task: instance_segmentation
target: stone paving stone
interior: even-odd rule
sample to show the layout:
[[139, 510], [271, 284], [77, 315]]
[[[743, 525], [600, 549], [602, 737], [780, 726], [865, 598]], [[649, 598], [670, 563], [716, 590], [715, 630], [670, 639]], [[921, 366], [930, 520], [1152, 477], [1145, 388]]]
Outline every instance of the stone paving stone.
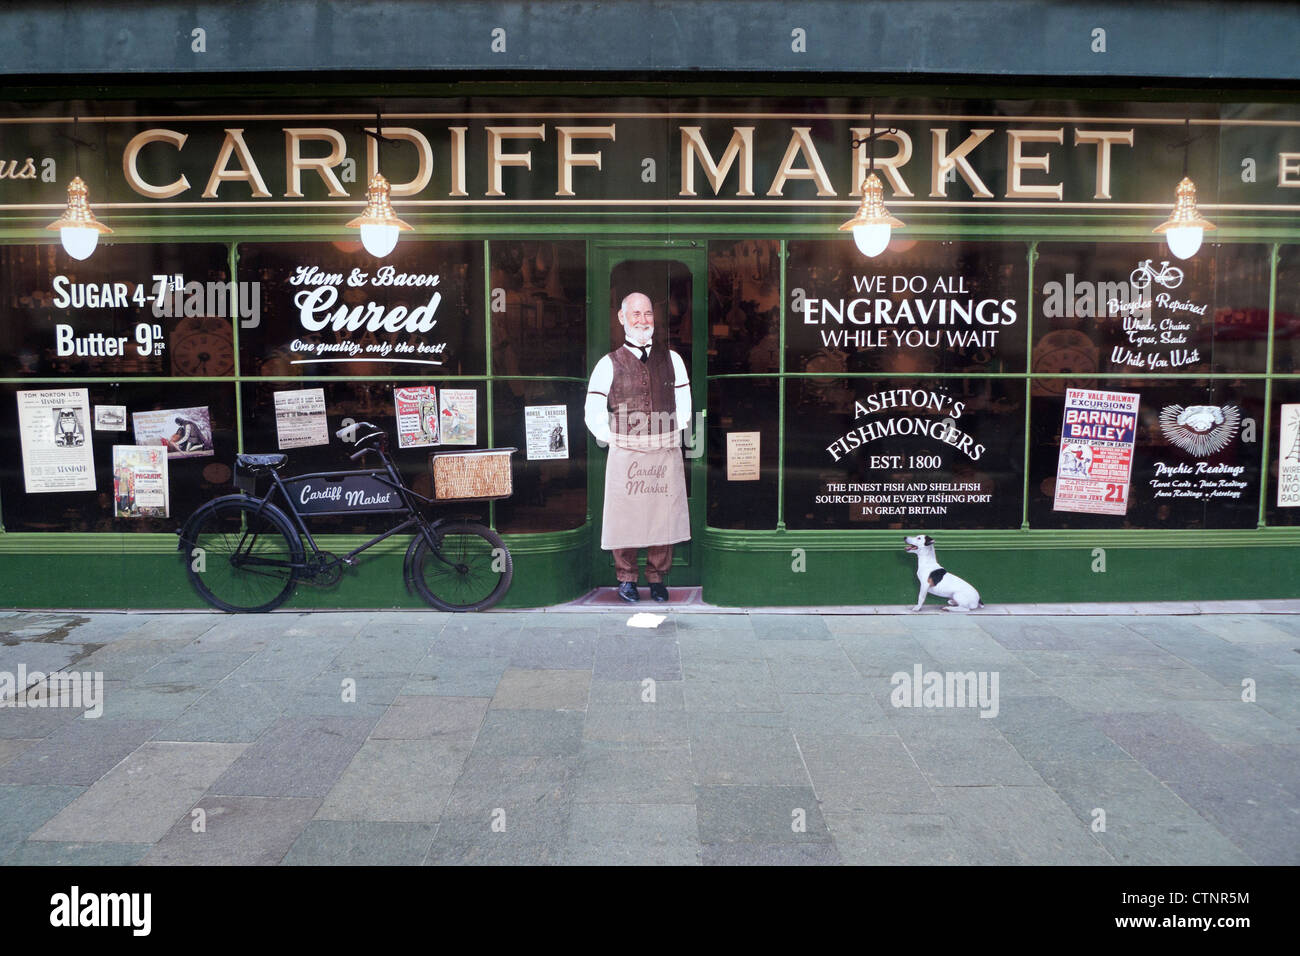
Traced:
[[324, 800], [316, 814], [317, 819], [348, 820], [376, 820], [392, 822], [437, 822], [469, 752], [469, 741], [415, 739], [411, 740], [369, 740], [363, 745]]
[[698, 836], [701, 845], [744, 843], [763, 845], [786, 844], [829, 844], [832, 840], [816, 796], [809, 786], [724, 786], [698, 785], [696, 789]]
[[157, 732], [163, 722], [155, 720], [126, 720], [99, 718], [72, 721], [0, 769], [0, 784], [57, 784], [88, 786], [101, 778]]
[[374, 722], [368, 718], [318, 717], [285, 716], [280, 718], [253, 744], [242, 750], [242, 754], [215, 783], [213, 792], [230, 795], [323, 797], [336, 782], [361, 746]]
[[281, 865], [407, 866], [420, 864], [427, 853], [437, 829], [435, 824], [368, 821], [343, 821], [313, 820], [307, 824], [281, 861]]
[[942, 812], [951, 818], [972, 850], [974, 863], [1004, 865], [1110, 865], [1115, 861], [1092, 836], [1089, 827], [1080, 822], [1055, 792], [1043, 787], [967, 787], [935, 788]]
[[428, 654], [433, 643], [431, 636], [421, 633], [394, 633], [390, 630], [381, 634], [361, 634], [341, 649], [330, 665], [330, 670], [343, 672], [358, 677], [408, 677], [412, 671]]
[[443, 838], [450, 843], [489, 846], [501, 841], [502, 833], [493, 830], [494, 820], [509, 836], [508, 843], [544, 844], [562, 846], [566, 838], [570, 808], [577, 775], [578, 758], [561, 756], [505, 756], [483, 755], [475, 752], [470, 757], [456, 781], [441, 818]]
[[[808, 785], [808, 775], [793, 735], [779, 714], [739, 714], [693, 713], [691, 717], [691, 753], [697, 782], [708, 785], [734, 785], [738, 784], [800, 786]], [[758, 721], [754, 717], [770, 717], [776, 720]]]
[[509, 657], [489, 657], [477, 659], [470, 657], [447, 657], [431, 655], [423, 659], [413, 671], [411, 677], [401, 691], [402, 695], [426, 695], [456, 697], [473, 697], [492, 698], [502, 676], [509, 665]]
[[1105, 760], [1128, 760], [1129, 756], [1087, 715], [1057, 698], [1027, 698], [1017, 701], [1015, 707], [1006, 708], [996, 721], [998, 730], [1029, 764], [1036, 768], [1048, 762], [1075, 762]]
[[[874, 677], [865, 677], [864, 684], [886, 715], [893, 719], [975, 720], [979, 718], [980, 709], [974, 706], [956, 707], [928, 707], [914, 701], [911, 705], [903, 706], [900, 698], [900, 704], [895, 704], [895, 691], [900, 684], [895, 684], [892, 678]], [[912, 670], [903, 673], [912, 674]]]
[[10, 761], [32, 747], [41, 742], [43, 738], [24, 738], [10, 739], [0, 738], [0, 768]]
[[1168, 711], [1196, 727], [1219, 744], [1241, 744], [1245, 745], [1274, 744], [1281, 745], [1300, 744], [1300, 731], [1275, 717], [1258, 705], [1238, 701], [1178, 701], [1168, 704]]
[[253, 742], [280, 716], [285, 700], [292, 689], [288, 680], [268, 681], [243, 680], [231, 677], [215, 686], [183, 713], [160, 729], [153, 739], [174, 741]]
[[137, 686], [120, 682], [104, 682], [104, 717], [114, 720], [128, 719], [169, 721], [177, 718], [207, 693], [207, 688], [188, 685], [154, 684], [146, 686]]
[[748, 632], [751, 636], [753, 631], [749, 613], [726, 614], [720, 613], [694, 613], [687, 611], [671, 611], [671, 618], [677, 626], [680, 638], [690, 633], [711, 633], [735, 631]]
[[773, 640], [765, 640], [756, 644], [764, 659], [776, 663], [820, 663], [846, 665], [851, 662], [837, 637], [829, 641]]
[[779, 691], [772, 680], [768, 662], [711, 662], [689, 664], [683, 687], [686, 709], [693, 712], [777, 712], [781, 707]]
[[867, 694], [780, 693], [780, 703], [789, 726], [795, 734], [855, 736], [874, 736], [894, 733], [893, 725], [875, 698]]
[[1228, 749], [1254, 769], [1294, 797], [1300, 796], [1300, 745], [1284, 745], [1271, 743], [1246, 745], [1227, 744]]
[[564, 864], [604, 866], [614, 865], [653, 866], [699, 865], [700, 860], [696, 809], [693, 803], [694, 791], [690, 788], [691, 802], [683, 804], [643, 805], [622, 802], [610, 804], [578, 802], [573, 806], [570, 816], [567, 845], [561, 859]]
[[150, 848], [149, 844], [27, 842], [21, 845], [9, 855], [0, 859], [0, 865], [9, 866], [108, 866], [119, 867], [136, 865]]
[[43, 739], [72, 721], [82, 719], [83, 711], [72, 708], [59, 707], [55, 708], [6, 706], [0, 709], [0, 739]]
[[863, 811], [829, 811], [824, 815], [840, 855], [846, 864], [864, 866], [929, 865], [964, 865], [975, 861], [974, 851], [948, 816], [935, 813], [871, 813]]
[[684, 666], [695, 663], [742, 662], [761, 662], [766, 660], [761, 644], [751, 631], [727, 630], [719, 632], [679, 632], [678, 645], [681, 660]]
[[603, 680], [641, 680], [647, 678], [658, 680], [681, 680], [683, 675], [681, 656], [678, 645], [672, 636], [659, 630], [602, 636], [596, 645], [592, 678]]
[[1079, 650], [1080, 646], [1076, 639], [1077, 632], [1073, 626], [1073, 622], [1058, 624], [1049, 619], [1040, 619], [1013, 617], [999, 618], [983, 618], [978, 623], [979, 627], [993, 637], [995, 641], [1003, 647], [1014, 651], [1023, 650]]
[[438, 832], [423, 862], [428, 866], [533, 866], [562, 864], [566, 851], [566, 842], [562, 837], [552, 836], [548, 842], [526, 839], [526, 833], [509, 830], [497, 833], [489, 832], [482, 834], [459, 821], [444, 821], [438, 825]]
[[694, 775], [691, 752], [689, 746], [668, 744], [631, 745], [604, 741], [583, 741], [576, 777], [573, 784], [575, 801], [582, 803], [607, 804], [685, 804], [694, 801]]
[[1198, 627], [1223, 640], [1235, 645], [1247, 645], [1274, 644], [1293, 645], [1299, 635], [1289, 630], [1285, 624], [1278, 625], [1285, 618], [1275, 617], [1260, 618], [1239, 615], [1205, 616], [1197, 622]]
[[230, 674], [235, 680], [288, 680], [297, 684], [307, 682], [318, 676], [328, 668], [341, 649], [341, 644], [336, 641], [310, 645], [300, 640], [287, 641], [274, 641], [263, 650], [256, 652]]
[[860, 810], [879, 812], [937, 812], [938, 808], [929, 782], [897, 736], [860, 737], [825, 735], [799, 735], [797, 743], [823, 808], [827, 811]]
[[356, 676], [350, 672], [331, 669], [308, 681], [296, 684], [283, 700], [283, 713], [288, 716], [332, 716], [365, 719], [373, 724], [379, 720], [407, 684], [407, 677], [374, 677]]
[[1106, 830], [1093, 835], [1118, 863], [1133, 865], [1249, 865], [1251, 861], [1222, 833], [1133, 760], [1044, 765], [1041, 776], [1091, 831], [1095, 809], [1104, 809]]
[[204, 831], [195, 833], [193, 829], [195, 818], [192, 810], [182, 816], [164, 837], [145, 853], [140, 862], [145, 865], [212, 865], [261, 866], [277, 864], [310, 821], [320, 802], [315, 798], [225, 796], [208, 794], [201, 799], [195, 808], [204, 810]]
[[[611, 681], [607, 680], [593, 680], [590, 685], [589, 708], [597, 708], [605, 706], [628, 706], [651, 705], [664, 709], [681, 710], [685, 708], [684, 681], [651, 680], [652, 685], [640, 680]], [[646, 694], [653, 694], [653, 699], [647, 701]]]
[[91, 657], [105, 662], [118, 658], [151, 658], [155, 661], [179, 652], [193, 642], [193, 637], [183, 633], [172, 633], [152, 629], [147, 632], [134, 630], [98, 648]]
[[967, 628], [951, 631], [932, 631], [922, 628], [913, 632], [913, 637], [926, 653], [941, 665], [940, 669], [968, 670], [973, 669], [1005, 669], [1020, 666], [1015, 654], [980, 628]]
[[184, 614], [161, 614], [148, 616], [131, 626], [130, 618], [120, 622], [106, 619], [114, 616], [96, 614], [92, 621], [78, 630], [93, 630], [95, 634], [94, 640], [98, 643], [106, 630], [111, 634], [128, 635], [133, 638], [160, 638], [167, 639], [186, 638], [196, 640], [226, 623], [226, 616], [213, 613], [188, 613]]
[[867, 684], [846, 657], [837, 661], [797, 661], [773, 660], [768, 663], [772, 682], [780, 694], [816, 693], [839, 694], [868, 694]]
[[714, 866], [816, 866], [842, 865], [843, 861], [835, 845], [823, 843], [797, 844], [726, 843], [701, 846], [700, 854], [703, 865]]
[[586, 711], [592, 672], [585, 670], [530, 670], [511, 667], [504, 673], [489, 706], [495, 709]]
[[500, 756], [513, 755], [576, 755], [580, 752], [584, 725], [583, 712], [567, 711], [514, 710], [489, 709], [474, 746], [475, 754]]
[[518, 623], [508, 627], [497, 625], [478, 625], [477, 629], [469, 629], [469, 625], [453, 622], [446, 627], [432, 643], [430, 653], [438, 657], [504, 658], [508, 660], [513, 658], [522, 641], [522, 626]]
[[[70, 668], [82, 649], [80, 645], [49, 643], [36, 643], [28, 641], [14, 646], [0, 646], [0, 671], [5, 671], [17, 677], [21, 665], [29, 674], [34, 672], [47, 673]], [[77, 670], [85, 669], [78, 665]]]
[[674, 744], [689, 745], [690, 725], [687, 713], [681, 709], [662, 707], [658, 704], [642, 703], [629, 706], [589, 706], [583, 728], [583, 739], [634, 744]]
[[511, 666], [519, 668], [560, 669], [592, 669], [598, 640], [598, 627], [561, 629], [524, 627], [511, 657]]
[[487, 711], [489, 700], [484, 698], [439, 697], [413, 695], [399, 696], [371, 732], [370, 739], [413, 739], [426, 738], [467, 740], [471, 742], [477, 735]]
[[899, 671], [910, 672], [915, 664], [920, 663], [925, 670], [938, 669], [938, 662], [910, 635], [903, 633], [885, 633], [860, 639], [837, 634], [836, 639], [859, 673], [865, 677], [888, 677]]
[[154, 843], [161, 839], [181, 815], [187, 813], [210, 786], [246, 748], [241, 744], [149, 742], [145, 743], [34, 833], [30, 839], [61, 842]]
[[888, 635], [905, 635], [907, 631], [906, 619], [892, 616], [860, 615], [826, 615], [825, 622], [828, 630], [837, 637], [852, 635], [855, 636], [876, 637]]
[[1057, 676], [1045, 679], [1042, 685], [1047, 695], [1057, 698], [1082, 713], [1095, 714], [1114, 712], [1163, 712], [1172, 706], [1174, 698], [1163, 695], [1149, 676], [1130, 677], [1113, 672], [1105, 675], [1081, 676], [1069, 678]]
[[996, 718], [978, 721], [946, 722], [898, 720], [894, 722], [899, 736], [910, 755], [932, 786], [1042, 786], [1041, 778], [998, 730]]
[[0, 785], [0, 861], [23, 844], [29, 835], [61, 811], [85, 791], [82, 786]]
[[769, 614], [751, 617], [751, 623], [756, 637], [760, 640], [831, 640], [831, 635], [822, 615], [801, 615]]

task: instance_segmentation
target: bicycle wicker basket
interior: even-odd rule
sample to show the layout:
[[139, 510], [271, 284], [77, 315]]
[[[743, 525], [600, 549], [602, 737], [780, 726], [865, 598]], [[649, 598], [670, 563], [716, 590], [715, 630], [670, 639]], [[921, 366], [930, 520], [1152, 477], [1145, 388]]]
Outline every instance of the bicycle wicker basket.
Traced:
[[493, 500], [510, 496], [512, 492], [511, 456], [517, 448], [500, 448], [465, 451], [445, 451], [429, 453], [429, 462], [435, 501]]

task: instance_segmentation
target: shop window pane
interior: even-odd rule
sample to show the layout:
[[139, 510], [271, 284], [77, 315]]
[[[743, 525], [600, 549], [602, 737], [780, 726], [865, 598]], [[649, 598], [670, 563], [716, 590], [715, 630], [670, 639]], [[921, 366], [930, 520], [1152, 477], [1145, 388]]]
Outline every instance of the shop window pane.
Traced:
[[776, 372], [779, 366], [780, 264], [780, 243], [776, 240], [747, 240], [737, 242], [719, 241], [709, 242], [709, 306], [708, 366], [710, 375]]
[[[11, 452], [0, 470], [0, 495], [5, 531], [104, 532], [172, 532], [201, 504], [213, 497], [233, 491], [231, 468], [236, 449], [234, 385], [207, 382], [159, 383], [131, 382], [116, 383], [5, 385], [0, 392], [0, 439]], [[168, 438], [175, 443], [167, 464], [170, 517], [115, 517], [113, 445], [160, 444]], [[89, 445], [93, 456], [94, 491], [28, 492], [25, 473], [51, 461], [55, 436], [60, 436], [65, 447]], [[58, 426], [46, 430], [30, 419], [26, 453], [24, 457], [17, 394], [33, 392], [73, 392], [86, 389], [90, 421], [83, 421], [73, 402], [64, 406], [69, 414], [66, 431], [80, 436], [61, 436]], [[33, 473], [33, 489], [49, 482]], [[96, 427], [96, 409], [100, 409], [99, 423], [112, 429]]]
[[[344, 419], [370, 422], [388, 433], [391, 454], [409, 487], [425, 497], [433, 497], [428, 462], [429, 452], [488, 447], [486, 395], [483, 382], [447, 382], [447, 388], [474, 391], [474, 444], [444, 444], [404, 448], [399, 447], [393, 385], [412, 388], [412, 383], [374, 382], [332, 382], [325, 380], [244, 383], [241, 387], [244, 424], [244, 449], [252, 454], [281, 452], [277, 430], [275, 392], [322, 388], [326, 406], [326, 432], [330, 444], [282, 449], [289, 459], [280, 472], [283, 477], [301, 473], [354, 470], [378, 465], [374, 455], [354, 464], [347, 457], [356, 450], [335, 437], [335, 432], [344, 426]], [[390, 514], [314, 516], [308, 524], [313, 533], [377, 533], [396, 523]], [[487, 503], [472, 502], [454, 506], [458, 509], [487, 517]], [[434, 380], [422, 384], [435, 387], [441, 404], [444, 383]], [[258, 487], [259, 494], [269, 485], [264, 478]]]
[[857, 379], [829, 377], [789, 379], [786, 391], [785, 520], [789, 529], [842, 528], [896, 529], [1019, 528], [1022, 522], [1024, 385], [1015, 379]]
[[744, 530], [769, 530], [776, 527], [778, 474], [778, 381], [773, 379], [720, 379], [709, 382], [709, 411], [707, 435], [708, 477], [707, 525], [711, 527]]
[[[1258, 380], [1209, 382], [1190, 380], [1065, 380], [1060, 395], [1034, 395], [1031, 408], [1030, 525], [1036, 528], [1248, 528], [1257, 525], [1258, 514], [1264, 383]], [[1135, 426], [1126, 436], [1125, 427], [1114, 415], [1076, 416], [1073, 441], [1061, 442], [1067, 398], [1066, 387], [1139, 396]], [[1129, 440], [1133, 442], [1129, 484], [1113, 471]], [[1054, 510], [1058, 481], [1069, 481], [1070, 506], [1081, 511]]]
[[1267, 452], [1267, 465], [1269, 477], [1266, 505], [1266, 523], [1272, 525], [1300, 525], [1300, 379], [1283, 379], [1274, 381], [1272, 396], [1270, 447]]
[[[234, 375], [234, 363], [229, 302], [228, 249], [220, 244], [143, 244], [103, 243], [87, 261], [74, 260], [57, 244], [0, 246], [0, 285], [7, 312], [0, 326], [0, 376], [140, 376], [213, 377]], [[159, 298], [161, 276], [167, 276], [165, 295]]]
[[260, 315], [240, 320], [241, 375], [282, 378], [295, 376], [480, 375], [485, 373], [481, 242], [427, 242], [403, 238], [385, 260], [374, 259], [355, 241], [240, 244], [238, 274], [242, 281], [259, 283]]
[[1274, 355], [1273, 372], [1292, 374], [1300, 373], [1300, 246], [1285, 246], [1279, 250], [1274, 340]]
[[787, 244], [786, 372], [883, 372], [924, 374], [928, 372], [1016, 372], [1025, 370], [1027, 245], [1013, 242], [926, 242], [896, 237], [884, 253], [872, 259], [862, 255], [849, 237], [832, 241], [793, 241]]
[[1035, 273], [1033, 372], [1077, 375], [1092, 372], [1129, 374], [1263, 372], [1265, 368], [1270, 250], [1266, 245], [1206, 244], [1192, 259], [1174, 259], [1162, 242], [1118, 243], [1040, 244]]
[[584, 377], [586, 334], [586, 285], [585, 244], [580, 241], [492, 241], [490, 245], [493, 340], [492, 344], [493, 374], [504, 375]]
[[498, 530], [508, 533], [559, 531], [579, 527], [587, 520], [587, 430], [584, 423], [585, 383], [506, 381], [494, 383], [494, 426], [497, 446], [519, 448], [513, 459], [513, 495], [496, 503], [496, 523]]

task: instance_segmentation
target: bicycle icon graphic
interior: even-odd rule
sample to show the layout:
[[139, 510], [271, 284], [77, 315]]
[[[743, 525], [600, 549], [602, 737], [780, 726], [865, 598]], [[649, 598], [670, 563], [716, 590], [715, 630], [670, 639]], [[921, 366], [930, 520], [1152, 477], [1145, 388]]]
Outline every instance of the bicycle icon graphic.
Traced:
[[1161, 267], [1158, 272], [1151, 267], [1152, 260], [1148, 259], [1141, 262], [1139, 266], [1131, 273], [1130, 278], [1131, 285], [1136, 289], [1145, 289], [1153, 282], [1168, 289], [1175, 289], [1182, 283], [1184, 276], [1183, 271], [1176, 267], [1171, 267], [1169, 261], [1162, 261]]

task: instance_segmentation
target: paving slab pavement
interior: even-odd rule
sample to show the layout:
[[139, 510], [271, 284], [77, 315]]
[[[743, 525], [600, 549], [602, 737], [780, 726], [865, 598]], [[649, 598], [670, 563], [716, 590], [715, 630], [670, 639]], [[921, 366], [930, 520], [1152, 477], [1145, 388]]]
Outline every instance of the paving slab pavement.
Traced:
[[1029, 606], [961, 617], [848, 608], [730, 611], [698, 604], [666, 608], [658, 628], [629, 628], [629, 609], [599, 605], [467, 615], [382, 611], [267, 614], [19, 612], [0, 617], [0, 865], [422, 864], [797, 865], [880, 864], [1225, 865], [1300, 863], [1300, 602], [1184, 603], [1152, 607]]

